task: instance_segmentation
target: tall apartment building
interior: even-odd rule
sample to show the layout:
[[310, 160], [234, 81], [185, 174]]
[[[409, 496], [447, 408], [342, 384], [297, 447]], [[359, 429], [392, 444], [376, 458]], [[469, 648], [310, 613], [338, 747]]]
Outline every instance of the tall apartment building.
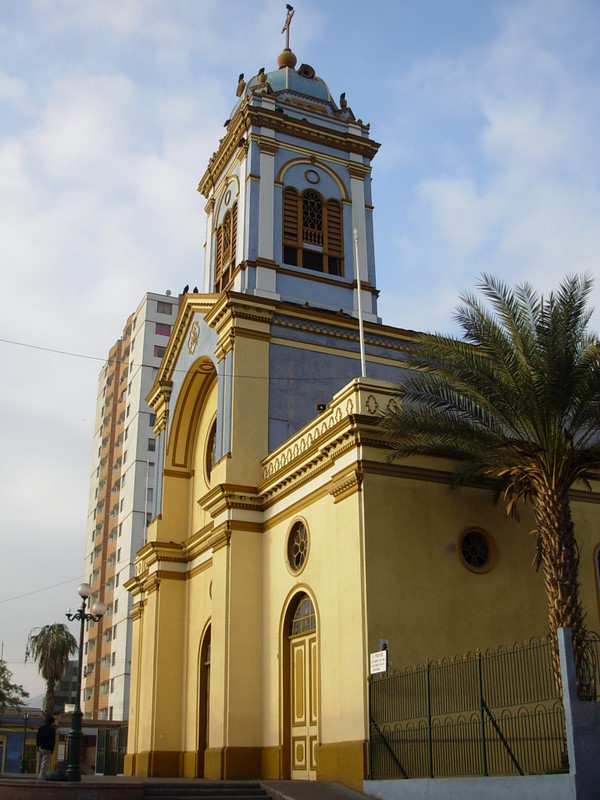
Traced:
[[128, 318], [121, 337], [113, 346], [99, 376], [96, 409], [88, 517], [83, 576], [92, 585], [92, 604], [99, 599], [107, 605], [107, 614], [97, 623], [88, 623], [84, 639], [82, 708], [85, 718], [127, 720], [131, 662], [131, 621], [129, 617], [131, 599], [123, 584], [133, 575], [135, 554], [146, 541], [146, 528], [154, 513], [155, 440], [153, 430], [154, 416], [145, 399], [151, 388], [178, 310], [178, 299], [168, 295], [147, 293], [138, 307]]

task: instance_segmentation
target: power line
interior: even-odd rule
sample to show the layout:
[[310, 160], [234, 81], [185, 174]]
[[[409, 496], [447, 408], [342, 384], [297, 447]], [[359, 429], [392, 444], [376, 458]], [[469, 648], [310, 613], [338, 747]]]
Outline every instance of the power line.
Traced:
[[[158, 368], [157, 365], [135, 362], [131, 362], [127, 359], [111, 359], [46, 347], [4, 338], [0, 338], [0, 343], [4, 343], [39, 351], [63, 355], [74, 358], [98, 361], [108, 364], [120, 364], [134, 368], [141, 368], [145, 367], [154, 368]], [[244, 375], [237, 373], [236, 377], [241, 378], [269, 380], [273, 381], [277, 380], [306, 381], [316, 381], [329, 380], [331, 376], [298, 376], [294, 374], [283, 376], [267, 376], [263, 377], [256, 375]], [[345, 376], [333, 376], [335, 380], [339, 380], [350, 381], [359, 376], [357, 372], [351, 375]], [[184, 369], [174, 369], [173, 372], [188, 372], [188, 368]], [[350, 350], [345, 357], [352, 357]], [[225, 377], [231, 377], [231, 376], [225, 373]]]
[[[64, 355], [90, 360], [94, 360], [111, 363], [117, 363], [117, 360], [113, 359], [107, 359], [100, 357], [66, 351], [17, 341], [3, 338], [0, 338], [0, 342], [14, 345], [16, 346]], [[122, 360], [121, 363], [128, 363]]]
[[0, 604], [9, 602], [20, 599], [47, 591], [67, 584], [72, 583], [77, 580], [81, 580], [81, 576], [77, 576], [77, 577], [49, 586], [31, 591], [20, 595], [2, 599], [0, 599]]

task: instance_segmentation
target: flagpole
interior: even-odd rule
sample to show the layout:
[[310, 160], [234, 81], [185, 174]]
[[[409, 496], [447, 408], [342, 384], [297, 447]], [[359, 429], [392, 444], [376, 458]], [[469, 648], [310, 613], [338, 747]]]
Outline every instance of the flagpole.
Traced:
[[366, 379], [366, 363], [365, 358], [364, 335], [361, 295], [361, 284], [359, 263], [358, 256], [358, 233], [356, 227], [353, 230], [355, 258], [355, 271], [357, 284], [358, 302], [359, 336], [361, 364], [361, 377]]

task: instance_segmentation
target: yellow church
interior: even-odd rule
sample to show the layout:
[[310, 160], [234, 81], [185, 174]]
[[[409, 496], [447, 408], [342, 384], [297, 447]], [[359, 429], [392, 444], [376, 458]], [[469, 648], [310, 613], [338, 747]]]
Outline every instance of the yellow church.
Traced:
[[[379, 146], [342, 96], [337, 103], [313, 67], [299, 62], [289, 47], [289, 40], [274, 69], [240, 81], [226, 131], [198, 186], [207, 204], [203, 288], [182, 296], [178, 318], [149, 398], [156, 415], [157, 511], [128, 586], [133, 604], [132, 668], [126, 773], [141, 776], [337, 780], [360, 789], [368, 772], [368, 679], [370, 654], [386, 648], [391, 667], [544, 634], [548, 626], [543, 579], [530, 566], [535, 553], [531, 518], [509, 521], [484, 488], [449, 489], [451, 466], [438, 459], [391, 463], [378, 416], [396, 401], [395, 385], [402, 379], [404, 356], [415, 343], [412, 332], [386, 326], [378, 316], [370, 168]], [[574, 496], [573, 513], [581, 551], [581, 597], [591, 628], [598, 623], [597, 491]]]

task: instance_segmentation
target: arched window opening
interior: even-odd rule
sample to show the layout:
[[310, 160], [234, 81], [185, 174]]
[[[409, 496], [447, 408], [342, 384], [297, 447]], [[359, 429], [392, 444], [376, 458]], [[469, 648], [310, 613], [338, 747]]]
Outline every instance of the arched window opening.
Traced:
[[205, 459], [205, 464], [207, 479], [209, 482], [212, 474], [212, 470], [216, 460], [217, 427], [216, 420], [214, 420], [211, 426], [207, 439]]
[[282, 221], [283, 227], [283, 261], [287, 264], [339, 276], [343, 276], [343, 240], [342, 207], [340, 202], [332, 198], [325, 202], [320, 194], [311, 188], [300, 194], [292, 187], [285, 187], [283, 191]]
[[231, 278], [235, 264], [237, 237], [237, 201], [232, 207], [226, 211], [221, 224], [215, 232], [215, 277], [214, 286], [215, 292], [221, 292], [225, 290]]
[[314, 608], [311, 598], [306, 594], [302, 594], [299, 599], [294, 614], [291, 625], [290, 636], [294, 636], [302, 634], [306, 634], [316, 630], [316, 617]]
[[323, 246], [323, 206], [321, 197], [316, 191], [308, 190], [303, 193], [302, 198], [303, 232], [303, 241], [312, 245]]

